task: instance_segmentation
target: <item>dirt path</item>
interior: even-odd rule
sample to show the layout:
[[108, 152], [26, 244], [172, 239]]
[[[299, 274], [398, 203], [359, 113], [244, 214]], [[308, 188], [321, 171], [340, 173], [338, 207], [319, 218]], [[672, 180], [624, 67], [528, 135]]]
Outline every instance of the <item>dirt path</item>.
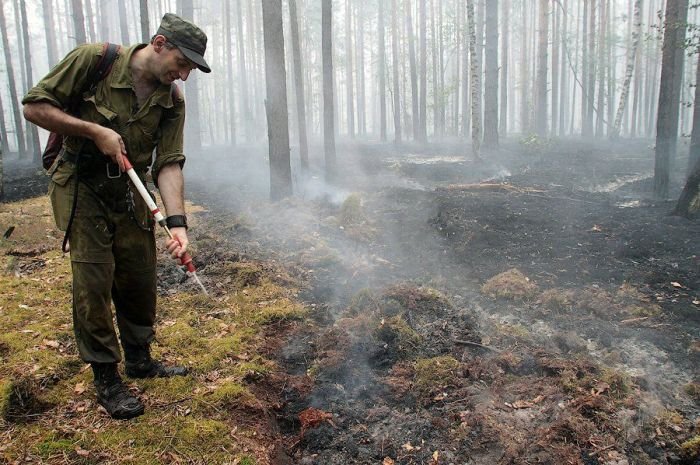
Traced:
[[329, 189], [316, 179], [304, 186], [305, 201], [286, 201], [275, 211], [265, 205], [264, 168], [253, 156], [227, 163], [225, 159], [205, 176], [190, 175], [194, 199], [216, 211], [245, 216], [252, 227], [230, 231], [230, 240], [250, 253], [277, 260], [295, 269], [308, 285], [303, 297], [317, 309], [314, 322], [293, 327], [279, 354], [290, 378], [278, 415], [287, 454], [278, 461], [309, 464], [434, 463], [695, 463], [680, 443], [697, 434], [700, 354], [700, 265], [698, 242], [700, 223], [667, 216], [671, 204], [649, 201], [650, 153], [644, 145], [594, 147], [581, 144], [566, 144], [534, 154], [509, 146], [480, 165], [463, 156], [461, 147], [447, 145], [425, 149], [368, 146], [342, 150], [343, 189]]

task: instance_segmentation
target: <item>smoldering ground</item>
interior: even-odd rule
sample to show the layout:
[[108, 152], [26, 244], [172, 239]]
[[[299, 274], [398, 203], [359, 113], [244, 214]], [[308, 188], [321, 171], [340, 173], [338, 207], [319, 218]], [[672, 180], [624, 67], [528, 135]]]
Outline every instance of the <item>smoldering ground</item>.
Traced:
[[[291, 381], [280, 389], [281, 404], [275, 412], [286, 453], [278, 456], [279, 463], [527, 463], [531, 461], [584, 463], [690, 463], [680, 445], [692, 435], [697, 416], [698, 346], [698, 221], [668, 216], [672, 204], [650, 200], [650, 147], [643, 143], [610, 145], [565, 141], [535, 150], [514, 141], [477, 163], [459, 142], [429, 147], [357, 144], [339, 145], [340, 179], [337, 186], [325, 185], [321, 171], [313, 171], [306, 180], [295, 172], [297, 197], [269, 204], [265, 149], [214, 151], [188, 162], [189, 191], [212, 215], [226, 214], [234, 226], [219, 224], [217, 233], [227, 235], [233, 249], [289, 266], [306, 283], [300, 296], [311, 310], [312, 321], [290, 327], [277, 354]], [[320, 148], [312, 152], [312, 166], [322, 166]]]

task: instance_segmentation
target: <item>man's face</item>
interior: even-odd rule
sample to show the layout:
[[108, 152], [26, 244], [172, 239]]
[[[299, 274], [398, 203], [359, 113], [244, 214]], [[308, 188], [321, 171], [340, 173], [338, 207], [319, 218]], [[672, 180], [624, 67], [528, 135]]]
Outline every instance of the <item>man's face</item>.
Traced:
[[176, 80], [179, 79], [186, 81], [191, 71], [197, 68], [196, 64], [185, 57], [177, 47], [169, 48], [163, 43], [160, 48], [159, 55], [160, 58], [158, 68], [157, 76], [162, 83], [169, 85]]

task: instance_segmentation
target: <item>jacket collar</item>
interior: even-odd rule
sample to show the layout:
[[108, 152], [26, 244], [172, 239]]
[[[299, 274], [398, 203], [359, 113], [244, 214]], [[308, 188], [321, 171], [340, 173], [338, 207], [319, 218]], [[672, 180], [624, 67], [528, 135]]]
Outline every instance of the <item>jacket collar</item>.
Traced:
[[[134, 85], [129, 66], [130, 61], [134, 52], [147, 46], [147, 44], [137, 44], [126, 48], [122, 47], [120, 51], [119, 56], [115, 61], [111, 70], [109, 83], [112, 88], [116, 88], [133, 89]], [[161, 83], [149, 98], [151, 105], [157, 104], [165, 108], [169, 108], [173, 106], [171, 86]]]

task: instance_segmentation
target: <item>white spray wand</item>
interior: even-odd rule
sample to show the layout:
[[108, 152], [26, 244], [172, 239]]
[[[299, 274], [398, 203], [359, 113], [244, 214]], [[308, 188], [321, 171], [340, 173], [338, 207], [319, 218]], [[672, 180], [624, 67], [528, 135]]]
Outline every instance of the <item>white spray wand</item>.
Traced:
[[[146, 203], [151, 213], [160, 226], [163, 227], [170, 239], [174, 239], [173, 235], [166, 224], [165, 218], [153, 200], [150, 194], [136, 173], [128, 159], [124, 156], [123, 158], [126, 172], [129, 177], [143, 199]], [[186, 252], [179, 258], [181, 265], [185, 267], [187, 275], [191, 276], [201, 289], [204, 294], [208, 296], [209, 294], [198, 277], [190, 253]]]

